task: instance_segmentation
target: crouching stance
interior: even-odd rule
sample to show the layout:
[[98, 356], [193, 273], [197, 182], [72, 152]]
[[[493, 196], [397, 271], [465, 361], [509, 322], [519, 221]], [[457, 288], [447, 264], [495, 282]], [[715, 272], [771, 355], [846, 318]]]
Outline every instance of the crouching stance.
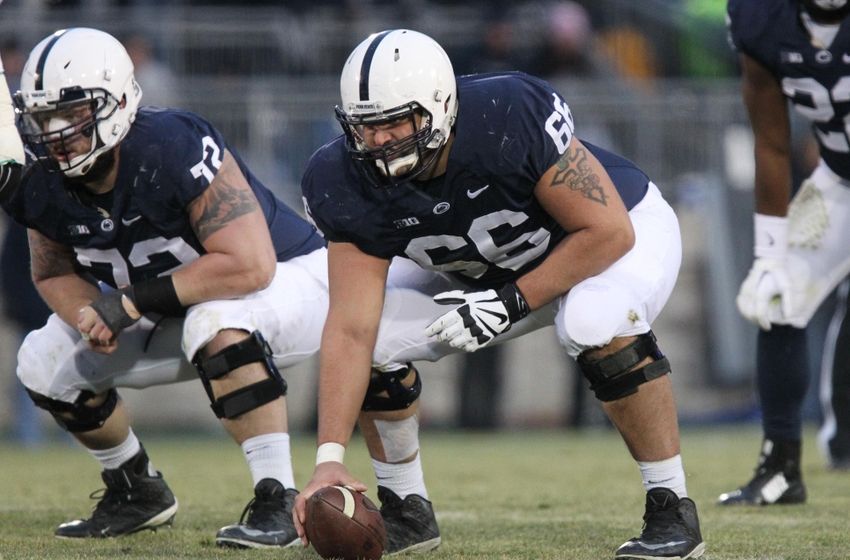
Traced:
[[[365, 489], [343, 466], [344, 451], [358, 417], [380, 481], [378, 492], [388, 530], [388, 551], [427, 550], [440, 544], [440, 537], [425, 487], [420, 460], [416, 410], [419, 376], [404, 364], [417, 360], [437, 360], [451, 352], [470, 351], [554, 324], [563, 347], [578, 363], [639, 466], [646, 492], [643, 532], [617, 549], [616, 558], [697, 558], [705, 551], [694, 502], [688, 498], [679, 447], [679, 435], [668, 365], [650, 329], [674, 287], [682, 257], [678, 219], [655, 185], [633, 163], [573, 136], [573, 116], [560, 94], [544, 81], [519, 73], [455, 77], [448, 56], [434, 40], [411, 30], [391, 30], [371, 35], [354, 50], [343, 68], [338, 116], [345, 134], [315, 152], [301, 183], [309, 212], [328, 240], [330, 304], [321, 351], [317, 464], [311, 481], [296, 500], [296, 524], [303, 524], [305, 500], [318, 488], [341, 483]], [[409, 274], [399, 274], [399, 262], [408, 262]], [[360, 411], [365, 398], [371, 409]]]
[[127, 410], [117, 390], [200, 379], [223, 426], [243, 449], [254, 483], [253, 497], [238, 523], [222, 528], [215, 539], [218, 545], [244, 547], [285, 546], [298, 541], [290, 514], [296, 493], [291, 465], [285, 403], [286, 383], [278, 368], [288, 366], [317, 351], [327, 305], [325, 248], [314, 228], [276, 198], [252, 174], [213, 126], [195, 114], [175, 109], [139, 108], [141, 90], [124, 47], [110, 35], [93, 29], [78, 28], [59, 31], [39, 43], [29, 57], [15, 101], [21, 116], [21, 136], [36, 159], [25, 166], [21, 140], [11, 118], [10, 99], [0, 99], [0, 201], [7, 213], [29, 228], [33, 278], [39, 291], [54, 312], [44, 327], [27, 335], [19, 352], [17, 373], [37, 405], [46, 410], [100, 462], [105, 488], [90, 517], [61, 524], [55, 535], [68, 538], [119, 536], [171, 522], [179, 504], [130, 426]]

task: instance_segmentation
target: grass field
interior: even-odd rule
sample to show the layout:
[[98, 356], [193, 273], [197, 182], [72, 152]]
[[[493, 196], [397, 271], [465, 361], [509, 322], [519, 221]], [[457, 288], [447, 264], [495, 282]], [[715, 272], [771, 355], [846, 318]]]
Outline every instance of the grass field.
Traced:
[[[581, 432], [523, 432], [496, 434], [435, 433], [423, 435], [423, 457], [430, 494], [438, 513], [444, 544], [429, 559], [547, 559], [602, 560], [610, 557], [617, 546], [640, 530], [644, 496], [638, 472], [617, 435], [609, 431]], [[156, 467], [164, 472], [181, 505], [173, 528], [111, 540], [78, 542], [54, 539], [51, 532], [59, 522], [89, 512], [88, 494], [102, 485], [94, 461], [71, 445], [60, 444], [32, 451], [0, 444], [0, 559], [158, 559], [185, 558], [318, 559], [312, 550], [243, 551], [219, 550], [212, 545], [216, 528], [236, 521], [250, 495], [250, 479], [239, 450], [223, 436], [219, 438], [145, 438], [145, 442]], [[743, 482], [753, 468], [760, 435], [754, 427], [683, 431], [683, 449], [690, 493], [697, 503], [708, 548], [704, 558], [715, 560], [845, 560], [850, 557], [850, 474], [827, 471], [808, 434], [805, 452], [805, 472], [810, 498], [806, 506], [722, 509], [712, 503], [718, 494]], [[305, 437], [294, 440], [296, 478], [302, 485], [312, 469], [313, 439]], [[347, 456], [351, 471], [370, 485], [370, 495], [374, 498], [374, 483], [366, 452], [357, 442]]]

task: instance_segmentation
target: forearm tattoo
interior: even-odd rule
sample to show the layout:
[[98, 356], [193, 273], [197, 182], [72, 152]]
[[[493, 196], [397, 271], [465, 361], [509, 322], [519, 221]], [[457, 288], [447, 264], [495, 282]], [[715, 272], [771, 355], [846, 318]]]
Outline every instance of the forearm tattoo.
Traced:
[[223, 228], [231, 221], [241, 216], [252, 213], [260, 207], [253, 193], [248, 189], [240, 189], [230, 184], [222, 177], [218, 175], [214, 185], [207, 189], [199, 202], [202, 206], [200, 215], [193, 226], [199, 239], [202, 243], [217, 231]]
[[69, 248], [54, 242], [37, 233], [30, 231], [29, 236], [30, 255], [33, 279], [40, 280], [67, 275], [75, 272], [73, 251]]
[[601, 184], [599, 176], [593, 172], [587, 158], [587, 152], [582, 146], [574, 148], [570, 147], [556, 163], [557, 170], [550, 186], [554, 188], [565, 185], [571, 190], [581, 192], [586, 198], [607, 206], [607, 196]]

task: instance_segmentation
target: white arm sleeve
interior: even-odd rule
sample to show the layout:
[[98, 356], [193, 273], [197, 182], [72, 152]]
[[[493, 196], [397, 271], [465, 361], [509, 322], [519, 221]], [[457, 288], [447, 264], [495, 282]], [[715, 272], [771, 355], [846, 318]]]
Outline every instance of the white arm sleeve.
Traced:
[[2, 64], [2, 59], [0, 59], [0, 164], [12, 162], [22, 165], [25, 163], [25, 158], [23, 146], [21, 139], [15, 124], [15, 116], [11, 98]]

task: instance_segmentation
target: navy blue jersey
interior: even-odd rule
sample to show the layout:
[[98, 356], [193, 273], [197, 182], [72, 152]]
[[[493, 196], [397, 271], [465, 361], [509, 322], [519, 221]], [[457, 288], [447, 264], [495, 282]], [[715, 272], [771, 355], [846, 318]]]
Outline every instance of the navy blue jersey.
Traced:
[[80, 270], [113, 287], [130, 284], [171, 272], [195, 259], [206, 251], [191, 229], [186, 206], [208, 187], [221, 163], [226, 149], [232, 153], [258, 200], [268, 223], [279, 261], [309, 252], [322, 245], [323, 241], [313, 227], [278, 199], [254, 177], [239, 157], [213, 126], [199, 116], [181, 110], [142, 108], [128, 134], [119, 146], [120, 153], [116, 184], [104, 208], [98, 210], [80, 186], [70, 182], [60, 173], [49, 173], [38, 165], [31, 165], [13, 199], [6, 205], [6, 209], [15, 220], [59, 243], [73, 247]]
[[833, 42], [827, 49], [813, 45], [808, 31], [802, 23], [799, 0], [730, 0], [728, 6], [730, 39], [734, 48], [751, 57], [768, 69], [780, 83], [784, 94], [800, 114], [811, 122], [825, 162], [835, 173], [850, 179], [850, 143], [846, 121], [850, 115], [850, 26], [841, 25]]
[[[573, 119], [564, 101], [547, 83], [519, 72], [458, 77], [459, 110], [445, 175], [427, 181], [406, 183], [390, 188], [374, 188], [360, 173], [348, 154], [343, 136], [320, 148], [311, 158], [301, 184], [308, 211], [329, 241], [352, 242], [365, 253], [384, 258], [407, 256], [424, 268], [462, 275], [462, 279], [474, 287], [495, 287], [517, 278], [540, 263], [567, 234], [544, 210], [532, 193], [539, 179], [564, 153], [572, 137]], [[629, 209], [645, 196], [649, 179], [630, 161], [593, 146], [587, 146], [606, 168]]]

